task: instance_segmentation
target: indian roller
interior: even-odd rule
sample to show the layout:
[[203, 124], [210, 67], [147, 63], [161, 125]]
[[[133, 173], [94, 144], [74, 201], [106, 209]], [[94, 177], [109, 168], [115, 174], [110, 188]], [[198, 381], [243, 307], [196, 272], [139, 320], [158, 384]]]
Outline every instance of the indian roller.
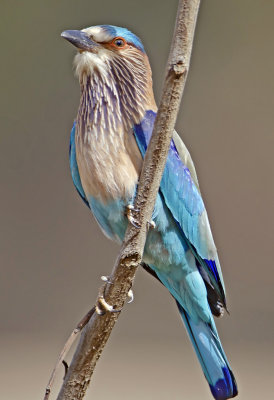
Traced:
[[[119, 242], [123, 240], [128, 223], [134, 221], [131, 211], [134, 200], [143, 158], [151, 136], [157, 111], [152, 85], [152, 74], [148, 58], [141, 40], [134, 34], [125, 28], [107, 25], [99, 25], [80, 30], [67, 30], [62, 33], [62, 37], [72, 43], [78, 50], [74, 60], [75, 70], [80, 82], [81, 93], [79, 110], [70, 135], [70, 166], [73, 182], [79, 194], [91, 211], [106, 236]], [[189, 153], [178, 134], [174, 131], [152, 218], [154, 227], [149, 229], [145, 246], [143, 260], [145, 269], [152, 273], [168, 290], [174, 298], [197, 356], [214, 398], [220, 400], [231, 398], [237, 396], [237, 386], [217, 332], [213, 316], [222, 316], [226, 307], [225, 289], [221, 270], [204, 203], [202, 199], [194, 165]]]

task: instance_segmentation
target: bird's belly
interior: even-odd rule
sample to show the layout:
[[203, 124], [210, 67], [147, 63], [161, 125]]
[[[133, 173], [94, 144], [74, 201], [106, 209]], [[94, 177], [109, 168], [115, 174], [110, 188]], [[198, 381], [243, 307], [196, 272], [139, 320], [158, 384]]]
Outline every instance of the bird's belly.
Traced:
[[87, 196], [91, 196], [106, 202], [120, 197], [125, 198], [129, 197], [134, 193], [136, 184], [138, 180], [138, 175], [128, 156], [124, 154], [112, 158], [98, 154], [93, 154], [88, 150], [84, 150], [82, 156], [78, 154], [77, 161], [82, 184], [82, 185]]
[[126, 143], [119, 136], [116, 141], [112, 140], [108, 140], [104, 137], [92, 137], [88, 143], [83, 143], [80, 137], [76, 142], [76, 155], [79, 172], [83, 188], [87, 197], [91, 196], [106, 203], [118, 199], [128, 199], [134, 195], [137, 182], [141, 167], [142, 161], [140, 153], [136, 151], [136, 142], [132, 140], [127, 139]]

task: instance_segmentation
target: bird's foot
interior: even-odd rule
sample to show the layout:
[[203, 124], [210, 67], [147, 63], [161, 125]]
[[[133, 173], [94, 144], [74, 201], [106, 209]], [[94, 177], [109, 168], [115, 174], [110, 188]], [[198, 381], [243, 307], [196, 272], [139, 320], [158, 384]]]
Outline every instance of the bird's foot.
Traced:
[[134, 213], [139, 213], [139, 210], [134, 208], [135, 207], [131, 204], [128, 204], [126, 208], [126, 214], [129, 221], [135, 228], [140, 229], [140, 225], [138, 221], [134, 216]]
[[117, 313], [122, 311], [122, 309], [117, 309], [107, 303], [105, 299], [102, 295], [99, 295], [95, 306], [95, 310], [98, 315], [104, 315], [106, 312]]
[[[117, 309], [111, 305], [106, 302], [105, 298], [105, 294], [106, 284], [112, 284], [108, 277], [106, 276], [101, 276], [101, 280], [102, 280], [106, 283], [100, 288], [98, 297], [96, 302], [95, 309], [96, 313], [99, 315], [104, 315], [106, 312], [117, 313], [122, 311], [122, 309]], [[128, 304], [132, 302], [134, 300], [134, 296], [131, 288], [128, 293], [128, 295], [129, 299]]]
[[108, 304], [105, 299], [105, 293], [106, 285], [111, 283], [108, 276], [101, 276], [101, 280], [104, 282], [105, 282], [101, 288], [100, 288], [98, 296], [95, 307], [95, 310], [98, 315], [103, 315], [107, 312], [111, 312], [116, 313], [121, 311], [121, 309], [117, 309], [111, 305]]
[[[133, 214], [135, 213], [139, 213], [140, 211], [139, 209], [135, 209], [133, 205], [132, 204], [128, 204], [126, 208], [127, 209], [126, 214], [129, 221], [132, 225], [138, 229], [140, 229], [140, 225], [137, 219], [138, 218], [135, 218]], [[152, 220], [147, 222], [147, 229], [149, 230], [150, 228], [155, 229], [156, 225], [154, 221]]]

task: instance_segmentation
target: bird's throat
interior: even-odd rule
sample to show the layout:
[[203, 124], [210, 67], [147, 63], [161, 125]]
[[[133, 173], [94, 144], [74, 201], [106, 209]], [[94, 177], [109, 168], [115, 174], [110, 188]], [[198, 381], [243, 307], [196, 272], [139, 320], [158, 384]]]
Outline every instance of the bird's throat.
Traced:
[[78, 166], [83, 187], [87, 197], [91, 196], [100, 199], [105, 202], [111, 201], [120, 197], [127, 198], [132, 197], [135, 191], [135, 187], [138, 180], [142, 162], [142, 158], [133, 135], [133, 126], [142, 116], [143, 110], [140, 114], [136, 113], [126, 113], [122, 107], [117, 86], [112, 82], [102, 82], [97, 75], [92, 77], [87, 77], [81, 83], [81, 99], [77, 117], [76, 132], [76, 154]]

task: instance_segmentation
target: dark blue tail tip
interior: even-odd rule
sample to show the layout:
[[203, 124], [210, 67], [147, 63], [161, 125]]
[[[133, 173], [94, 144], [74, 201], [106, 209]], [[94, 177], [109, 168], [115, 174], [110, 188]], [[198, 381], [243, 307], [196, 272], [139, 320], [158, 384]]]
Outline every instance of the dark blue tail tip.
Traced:
[[237, 386], [235, 381], [233, 378], [231, 384], [222, 379], [219, 379], [214, 386], [210, 384], [210, 388], [213, 396], [216, 400], [225, 400], [230, 398], [234, 398], [238, 393]]
[[225, 379], [219, 379], [214, 386], [210, 384], [210, 388], [213, 396], [216, 400], [225, 400], [237, 396], [238, 392], [236, 381], [233, 374], [231, 370], [227, 368], [222, 368]]

